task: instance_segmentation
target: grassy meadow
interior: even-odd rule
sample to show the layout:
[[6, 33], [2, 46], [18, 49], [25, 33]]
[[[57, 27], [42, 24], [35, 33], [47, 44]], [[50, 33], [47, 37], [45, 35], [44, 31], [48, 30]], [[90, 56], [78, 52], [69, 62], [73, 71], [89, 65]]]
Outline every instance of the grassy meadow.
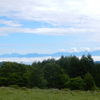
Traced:
[[94, 91], [77, 91], [79, 90], [75, 91], [68, 91], [53, 89], [26, 89], [28, 88], [17, 89], [6, 87], [0, 87], [0, 100], [100, 100], [100, 92]]

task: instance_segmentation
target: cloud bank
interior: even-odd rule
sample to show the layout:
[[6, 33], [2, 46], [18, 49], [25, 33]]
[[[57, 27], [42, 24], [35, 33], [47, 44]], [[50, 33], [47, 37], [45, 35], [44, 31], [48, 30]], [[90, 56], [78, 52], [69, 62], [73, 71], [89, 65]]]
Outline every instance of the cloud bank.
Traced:
[[[34, 40], [35, 43], [37, 41], [39, 42], [35, 44], [40, 44], [45, 42], [41, 37], [42, 36], [48, 38], [47, 41], [45, 41], [52, 44], [50, 46], [46, 46], [44, 51], [49, 51], [52, 47], [52, 52], [55, 52], [60, 49], [60, 51], [79, 51], [80, 47], [84, 47], [86, 48], [81, 48], [82, 51], [86, 50], [91, 51], [91, 48], [95, 47], [97, 47], [93, 49], [97, 49], [99, 47], [100, 41], [100, 9], [99, 0], [50, 0], [4, 0], [0, 0], [0, 37], [1, 41], [0, 48], [3, 52], [10, 48], [14, 49], [15, 51], [16, 47], [14, 45], [21, 47], [20, 45], [24, 46], [24, 52], [33, 41], [33, 39], [31, 42], [29, 38], [33, 37], [38, 37], [38, 40]], [[15, 44], [12, 44], [14, 40], [13, 39], [17, 37], [19, 37], [18, 42], [17, 40]], [[30, 51], [34, 50], [38, 48], [39, 47], [35, 46]], [[52, 39], [56, 38], [54, 39], [56, 40], [51, 41], [49, 37], [53, 37]], [[44, 52], [39, 48], [38, 51]], [[27, 35], [28, 36], [28, 40], [26, 42], [26, 40]], [[57, 48], [54, 51], [53, 50], [53, 48]], [[27, 46], [25, 49], [25, 45]], [[18, 51], [16, 50], [16, 52], [20, 52]], [[52, 45], [56, 44], [55, 45], [55, 46]], [[51, 47], [51, 48], [48, 47], [52, 46]], [[21, 38], [24, 37], [26, 38]]]
[[[12, 58], [0, 58], [0, 62], [5, 61], [15, 62], [29, 64], [33, 64], [31, 63], [40, 61], [41, 63], [41, 61], [53, 58], [53, 57], [49, 57], [51, 56], [47, 57], [42, 57], [28, 58], [16, 58], [18, 57]], [[56, 60], [60, 58], [61, 57], [54, 57], [54, 59], [56, 59]]]
[[[9, 21], [1, 20], [0, 21], [2, 24], [5, 24], [10, 27], [1, 27], [0, 30], [0, 35], [6, 35], [10, 33], [21, 33], [19, 32], [26, 33], [32, 33], [50, 35], [69, 35], [80, 34], [82, 33], [87, 34], [91, 33], [91, 34], [93, 38], [95, 33], [95, 37], [96, 37], [100, 36], [98, 33], [100, 32], [99, 28], [100, 24], [100, 12], [99, 0], [77, 0], [55, 0], [48, 0], [48, 2], [45, 0], [35, 0], [37, 1], [31, 0], [2, 0], [0, 3], [0, 16], [6, 16], [13, 19], [22, 20], [27, 20], [43, 22], [48, 23], [54, 26], [57, 26], [58, 28], [39, 28], [35, 29], [25, 28], [13, 28], [15, 27], [19, 27], [23, 25], [21, 24], [13, 21]], [[66, 28], [59, 28], [64, 26]]]
[[[0, 58], [0, 62], [5, 61], [15, 62], [27, 64], [33, 64], [31, 63], [40, 61], [41, 63], [41, 61], [53, 58], [56, 60], [60, 59], [60, 57], [52, 57], [48, 56], [50, 57], [42, 57], [28, 58], [16, 58], [18, 57], [14, 58]], [[100, 61], [100, 56], [92, 56], [93, 60], [96, 61]], [[79, 58], [81, 58], [80, 56]]]
[[88, 32], [94, 32], [94, 30], [92, 29], [83, 29], [69, 28], [39, 28], [35, 29], [25, 28], [21, 28], [7, 27], [0, 27], [0, 35], [3, 36], [1, 35], [6, 35], [12, 33], [31, 33], [38, 34], [42, 35], [40, 34], [45, 35], [75, 35], [82, 34], [82, 35], [87, 33]]

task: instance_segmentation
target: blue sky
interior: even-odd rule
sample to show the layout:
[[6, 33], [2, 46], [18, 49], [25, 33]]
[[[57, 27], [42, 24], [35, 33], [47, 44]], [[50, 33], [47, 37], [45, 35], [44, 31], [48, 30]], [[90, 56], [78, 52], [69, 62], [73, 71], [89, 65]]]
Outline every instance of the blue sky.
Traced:
[[0, 54], [11, 53], [18, 53], [22, 54], [31, 53], [38, 53], [43, 54], [41, 53], [46, 53], [48, 54], [58, 52], [76, 52], [83, 51], [88, 50], [86, 51], [100, 50], [100, 11], [99, 0], [49, 0], [1, 0], [0, 3]]

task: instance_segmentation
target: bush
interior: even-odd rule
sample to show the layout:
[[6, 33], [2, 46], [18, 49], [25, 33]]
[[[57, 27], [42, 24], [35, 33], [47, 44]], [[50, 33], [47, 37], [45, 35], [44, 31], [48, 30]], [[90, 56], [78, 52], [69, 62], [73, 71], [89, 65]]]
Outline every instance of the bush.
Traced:
[[26, 87], [21, 87], [21, 90], [28, 90], [28, 88]]
[[68, 88], [65, 88], [60, 90], [64, 91], [70, 91], [70, 89]]
[[17, 85], [10, 85], [9, 87], [11, 88], [18, 89], [20, 87]]
[[71, 78], [67, 85], [68, 88], [72, 90], [84, 90], [85, 83], [84, 82], [82, 78], [81, 77], [77, 77], [75, 78]]

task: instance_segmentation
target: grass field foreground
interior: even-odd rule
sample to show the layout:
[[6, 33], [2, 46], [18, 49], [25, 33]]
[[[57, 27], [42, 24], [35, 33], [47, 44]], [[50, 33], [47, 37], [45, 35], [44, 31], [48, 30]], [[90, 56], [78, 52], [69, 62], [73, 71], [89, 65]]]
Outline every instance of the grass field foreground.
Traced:
[[0, 100], [100, 100], [100, 92], [94, 91], [77, 91], [79, 90], [75, 91], [66, 91], [54, 89], [17, 89], [6, 87], [0, 87]]

